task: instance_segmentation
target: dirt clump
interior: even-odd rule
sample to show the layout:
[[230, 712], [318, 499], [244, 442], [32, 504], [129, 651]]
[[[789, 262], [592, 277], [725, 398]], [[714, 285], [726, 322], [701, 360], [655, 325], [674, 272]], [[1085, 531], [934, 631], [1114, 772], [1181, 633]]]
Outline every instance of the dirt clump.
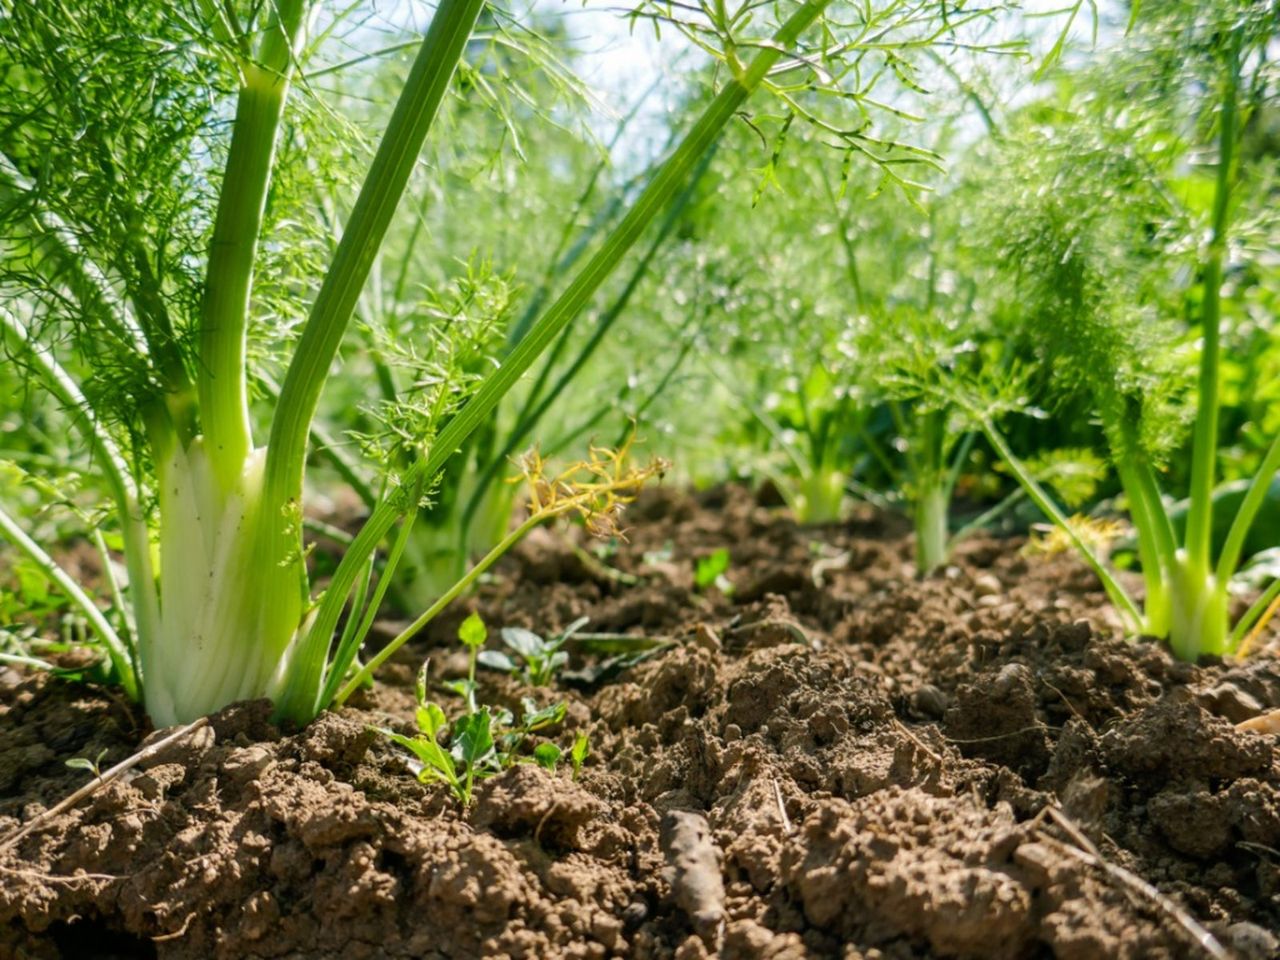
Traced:
[[[429, 654], [433, 684], [459, 671], [454, 637], [462, 606], [388, 663], [382, 686], [296, 733], [273, 727], [267, 703], [238, 704], [0, 854], [0, 957], [141, 957], [730, 958], [905, 960], [920, 957], [1200, 957], [1196, 928], [1242, 957], [1274, 956], [1280, 912], [1280, 776], [1274, 737], [1237, 731], [1234, 723], [1280, 705], [1280, 666], [1273, 659], [1181, 665], [1157, 644], [1126, 642], [1093, 574], [1067, 556], [1023, 556], [1019, 541], [970, 540], [936, 576], [918, 580], [910, 567], [910, 530], [896, 518], [863, 511], [842, 525], [802, 528], [736, 487], [699, 499], [668, 491], [643, 498], [628, 516], [630, 542], [597, 565], [550, 534], [524, 544], [469, 603], [493, 628], [515, 625], [552, 633], [585, 614], [593, 631], [626, 633], [668, 644], [627, 666], [574, 651], [559, 687], [530, 689], [505, 674], [481, 673], [480, 700], [515, 711], [523, 697], [568, 705], [553, 738], [564, 749], [580, 731], [591, 739], [581, 774], [523, 763], [480, 785], [466, 810], [442, 786], [418, 783], [409, 756], [371, 728], [412, 729], [412, 677]], [[140, 713], [108, 692], [8, 670], [0, 687], [0, 838], [85, 783], [66, 759], [101, 755], [104, 768], [134, 752], [150, 733]], [[731, 593], [693, 588], [696, 558], [729, 547]]]

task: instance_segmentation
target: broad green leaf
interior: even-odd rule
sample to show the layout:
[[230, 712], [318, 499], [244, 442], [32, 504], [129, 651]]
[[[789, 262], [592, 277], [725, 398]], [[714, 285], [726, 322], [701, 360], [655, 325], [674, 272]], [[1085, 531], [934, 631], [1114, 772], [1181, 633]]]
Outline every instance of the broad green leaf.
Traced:
[[433, 740], [422, 737], [410, 738], [382, 728], [373, 728], [412, 753], [424, 764], [424, 769], [418, 779], [425, 780], [431, 779], [433, 775], [453, 785], [457, 784], [456, 768], [450, 755]]
[[529, 630], [518, 627], [506, 627], [501, 630], [503, 642], [527, 661], [541, 656], [545, 653], [547, 645], [541, 637]]
[[447, 725], [447, 719], [441, 707], [432, 701], [418, 707], [415, 714], [418, 727], [424, 735], [434, 739], [438, 732]]
[[477, 655], [477, 662], [485, 667], [507, 673], [515, 672], [519, 667], [508, 655], [500, 651], [492, 650], [484, 650]]
[[719, 548], [709, 555], [698, 560], [695, 570], [695, 585], [700, 590], [706, 589], [715, 583], [718, 578], [726, 572], [730, 564], [730, 551], [726, 548]]
[[491, 718], [488, 708], [482, 708], [476, 712], [462, 717], [455, 725], [455, 752], [469, 767], [474, 768], [483, 763], [493, 751], [494, 747], [491, 730]]
[[561, 722], [567, 714], [567, 705], [562, 701], [539, 709], [531, 699], [525, 698], [522, 702], [524, 714], [524, 726], [526, 730], [532, 731]]

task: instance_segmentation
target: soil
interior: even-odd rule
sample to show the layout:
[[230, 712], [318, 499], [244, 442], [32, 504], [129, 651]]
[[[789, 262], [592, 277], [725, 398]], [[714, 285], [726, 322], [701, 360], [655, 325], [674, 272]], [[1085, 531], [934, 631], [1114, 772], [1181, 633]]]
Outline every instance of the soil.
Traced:
[[[1274, 736], [1238, 731], [1234, 724], [1280, 705], [1280, 662], [1265, 654], [1247, 662], [1179, 663], [1155, 642], [1125, 642], [1096, 579], [1070, 556], [1028, 556], [1020, 540], [973, 539], [934, 577], [913, 576], [909, 531], [898, 519], [865, 512], [838, 526], [802, 528], [738, 488], [692, 497], [665, 490], [646, 497], [629, 514], [630, 540], [599, 564], [554, 531], [531, 536], [478, 592], [388, 665], [378, 689], [293, 734], [272, 727], [266, 703], [239, 704], [0, 854], [0, 957], [396, 957], [657, 958], [1196, 957], [1210, 955], [1196, 921], [1233, 957], [1274, 957], [1280, 940], [1280, 769]], [[443, 787], [418, 783], [406, 753], [369, 729], [374, 724], [412, 732], [413, 674], [428, 655], [433, 678], [457, 676], [462, 664], [453, 630], [469, 608], [490, 623], [554, 631], [585, 614], [592, 630], [669, 638], [673, 644], [628, 667], [576, 655], [557, 686], [532, 690], [499, 673], [482, 674], [482, 701], [567, 700], [568, 718], [552, 735], [564, 747], [582, 730], [592, 749], [578, 780], [525, 763], [482, 785], [467, 811]], [[0, 674], [0, 838], [86, 782], [65, 760], [99, 755], [103, 768], [131, 754], [151, 735], [140, 712], [109, 692], [9, 670]], [[695, 562], [720, 547], [730, 548], [732, 594], [694, 588]]]

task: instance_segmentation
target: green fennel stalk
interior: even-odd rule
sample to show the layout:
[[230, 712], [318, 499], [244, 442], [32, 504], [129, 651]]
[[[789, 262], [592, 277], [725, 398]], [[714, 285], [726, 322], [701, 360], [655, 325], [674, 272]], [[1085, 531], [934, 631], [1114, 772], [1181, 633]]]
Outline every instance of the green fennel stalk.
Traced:
[[[727, 123], [804, 30], [814, 22], [831, 0], [807, 0], [778, 29], [771, 45], [760, 50], [743, 71], [728, 81], [599, 249], [494, 372], [437, 436], [428, 456], [407, 473], [407, 482], [436, 476], [444, 464], [486, 418], [510, 388], [581, 309], [642, 234], [647, 226], [672, 200]], [[298, 651], [299, 667], [292, 671], [277, 702], [278, 715], [297, 720], [309, 719], [321, 706], [316, 691], [331, 684], [320, 679], [326, 672], [344, 677], [351, 664], [338, 658], [330, 665], [328, 655], [332, 635], [361, 567], [405, 509], [402, 504], [386, 500], [374, 511], [343, 558]]]

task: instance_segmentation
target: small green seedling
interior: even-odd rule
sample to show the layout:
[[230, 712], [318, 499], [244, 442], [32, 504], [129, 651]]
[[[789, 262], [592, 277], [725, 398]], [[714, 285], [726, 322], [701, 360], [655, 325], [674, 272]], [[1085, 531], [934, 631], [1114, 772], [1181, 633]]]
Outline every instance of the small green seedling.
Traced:
[[551, 772], [555, 772], [557, 766], [564, 752], [556, 745], [548, 741], [538, 745], [533, 751], [533, 760], [539, 766]]
[[572, 778], [575, 782], [579, 776], [581, 768], [589, 752], [590, 747], [588, 735], [580, 732], [576, 736], [570, 752], [570, 757], [572, 768]]
[[474, 712], [476, 708], [475, 689], [475, 673], [478, 655], [488, 637], [487, 628], [478, 613], [473, 612], [461, 624], [458, 631], [458, 637], [467, 649], [469, 656], [468, 677], [446, 682], [445, 687], [467, 700], [469, 710]]
[[[443, 707], [427, 698], [427, 663], [417, 677], [415, 718], [419, 733], [411, 738], [379, 727], [377, 731], [411, 752], [423, 764], [417, 775], [422, 783], [443, 782], [464, 806], [471, 804], [475, 782], [494, 776], [520, 762], [532, 762], [554, 773], [564, 751], [549, 740], [539, 744], [528, 755], [522, 751], [529, 737], [562, 723], [568, 710], [563, 701], [541, 708], [530, 697], [522, 700], [519, 723], [510, 710], [477, 705], [475, 673], [481, 646], [487, 637], [487, 628], [479, 616], [473, 613], [459, 628], [459, 638], [470, 652], [467, 678], [448, 682], [444, 686], [464, 699], [467, 711], [450, 722]], [[585, 753], [576, 740], [570, 755], [576, 772]]]
[[731, 557], [728, 548], [719, 548], [708, 555], [699, 559], [696, 564], [694, 577], [695, 587], [700, 591], [704, 591], [714, 586], [727, 595], [733, 592], [733, 587], [725, 575], [730, 565]]
[[95, 779], [101, 779], [102, 774], [100, 768], [101, 762], [108, 751], [106, 747], [98, 752], [95, 758], [91, 760], [84, 757], [77, 757], [69, 759], [65, 763], [68, 768], [84, 770], [92, 773]]
[[505, 627], [501, 633], [503, 642], [511, 653], [493, 650], [482, 651], [479, 655], [479, 662], [489, 668], [512, 674], [520, 672], [524, 680], [532, 686], [547, 686], [568, 662], [568, 654], [561, 649], [568, 640], [588, 623], [588, 618], [583, 617], [576, 620], [557, 636], [545, 639], [529, 630], [518, 627]]

